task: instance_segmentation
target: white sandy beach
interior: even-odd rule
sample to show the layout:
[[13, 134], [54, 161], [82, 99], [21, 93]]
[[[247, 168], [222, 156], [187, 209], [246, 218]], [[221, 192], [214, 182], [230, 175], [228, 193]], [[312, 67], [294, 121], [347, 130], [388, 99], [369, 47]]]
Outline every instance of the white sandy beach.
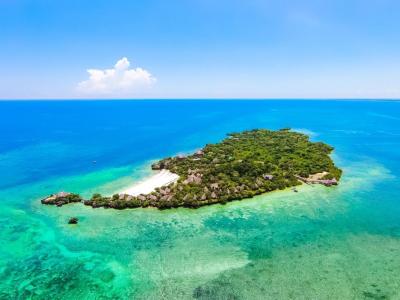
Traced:
[[135, 196], [142, 194], [147, 194], [155, 190], [155, 188], [164, 186], [174, 182], [178, 180], [179, 176], [177, 174], [173, 173], [168, 170], [162, 170], [154, 175], [148, 178], [133, 185], [120, 193], [121, 194], [126, 194], [130, 195]]

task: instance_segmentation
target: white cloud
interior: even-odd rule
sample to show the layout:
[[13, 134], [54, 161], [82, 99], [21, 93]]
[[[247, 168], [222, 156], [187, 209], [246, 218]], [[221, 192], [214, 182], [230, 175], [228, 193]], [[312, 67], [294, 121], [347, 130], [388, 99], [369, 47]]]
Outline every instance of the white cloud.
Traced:
[[124, 57], [115, 64], [114, 68], [102, 70], [98, 69], [88, 69], [89, 79], [81, 82], [78, 85], [78, 91], [85, 94], [104, 95], [131, 95], [144, 89], [149, 87], [156, 82], [156, 78], [152, 76], [152, 74], [146, 70], [139, 67], [130, 69], [130, 63], [126, 57]]

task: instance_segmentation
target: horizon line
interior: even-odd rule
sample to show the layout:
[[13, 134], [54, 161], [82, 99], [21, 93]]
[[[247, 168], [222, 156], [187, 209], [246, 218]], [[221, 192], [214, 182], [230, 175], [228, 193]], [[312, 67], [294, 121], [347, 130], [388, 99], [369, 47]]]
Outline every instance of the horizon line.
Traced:
[[197, 97], [192, 98], [188, 97], [179, 97], [175, 98], [169, 97], [164, 98], [0, 98], [0, 102], [16, 102], [41, 101], [45, 102], [56, 101], [119, 101], [183, 101], [187, 100], [196, 101], [206, 100], [213, 101], [238, 101], [242, 100], [273, 101], [307, 100], [312, 101], [400, 101], [400, 98], [368, 98], [370, 97], [362, 98], [350, 98], [345, 97], [341, 98], [336, 98], [324, 97], [318, 98], [314, 97], [310, 98], [306, 98], [302, 97], [296, 98], [288, 97], [290, 98], [284, 98], [276, 97], [278, 98], [266, 97], [251, 97], [247, 98], [241, 97], [207, 97], [203, 98]]

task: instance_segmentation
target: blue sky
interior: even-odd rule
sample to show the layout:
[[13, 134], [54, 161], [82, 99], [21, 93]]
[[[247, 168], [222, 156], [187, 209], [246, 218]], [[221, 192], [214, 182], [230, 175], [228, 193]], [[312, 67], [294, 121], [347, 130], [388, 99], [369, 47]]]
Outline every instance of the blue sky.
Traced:
[[[302, 1], [268, 0], [180, 0], [112, 1], [38, 0], [34, 1], [0, 0], [0, 99], [53, 98], [226, 98], [400, 98], [400, 0], [306, 0]], [[88, 69], [97, 69], [89, 75]]]

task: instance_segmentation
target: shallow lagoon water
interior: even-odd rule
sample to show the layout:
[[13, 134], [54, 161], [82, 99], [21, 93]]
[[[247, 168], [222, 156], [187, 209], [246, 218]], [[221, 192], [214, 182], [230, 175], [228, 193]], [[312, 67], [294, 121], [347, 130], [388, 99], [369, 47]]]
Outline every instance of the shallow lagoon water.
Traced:
[[[18, 103], [0, 102], [0, 199], [1, 203], [0, 218], [0, 298], [9, 299], [247, 299], [400, 299], [400, 200], [398, 193], [400, 186], [400, 102], [350, 101], [244, 101], [167, 101], [24, 102]], [[313, 140], [321, 140], [335, 146], [334, 160], [345, 170], [339, 187], [301, 186], [298, 193], [286, 191], [272, 193], [245, 200], [193, 210], [179, 209], [160, 211], [155, 209], [115, 210], [93, 209], [77, 204], [58, 208], [40, 205], [39, 199], [48, 194], [63, 189], [89, 196], [94, 192], [113, 193], [150, 174], [150, 161], [166, 156], [194, 150], [209, 142], [216, 142], [229, 132], [261, 127], [274, 129], [288, 127], [310, 134]], [[76, 215], [80, 221], [77, 226], [67, 225], [67, 219]]]

